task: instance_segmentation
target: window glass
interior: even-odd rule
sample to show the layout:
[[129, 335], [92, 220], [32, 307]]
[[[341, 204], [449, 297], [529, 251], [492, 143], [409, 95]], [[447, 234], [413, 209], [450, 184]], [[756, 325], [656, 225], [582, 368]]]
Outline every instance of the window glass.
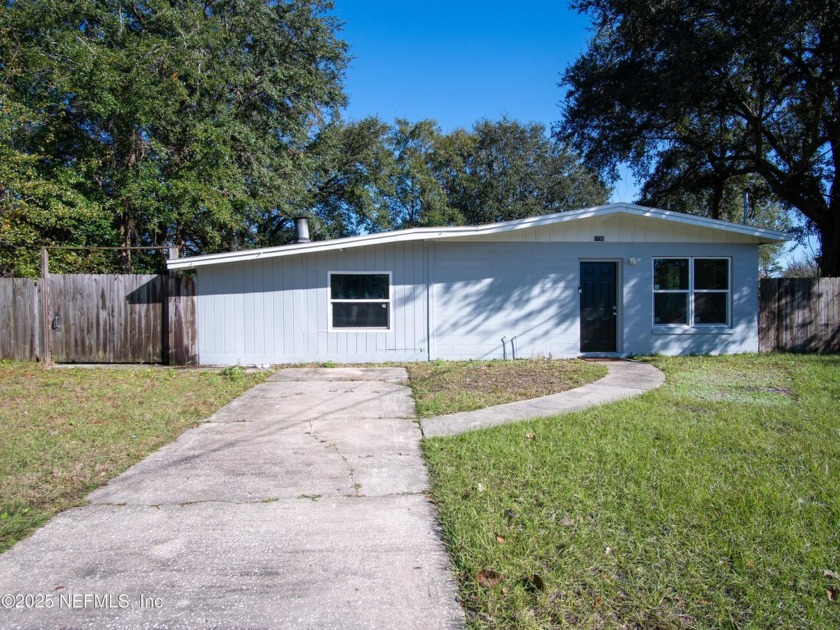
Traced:
[[689, 290], [689, 268], [688, 259], [654, 259], [654, 290]]
[[695, 290], [729, 290], [729, 281], [728, 260], [724, 259], [695, 259], [694, 264], [694, 286]]
[[727, 324], [727, 293], [721, 292], [715, 293], [694, 293], [694, 320], [696, 324]]
[[653, 325], [730, 325], [730, 259], [726, 258], [653, 258], [654, 285], [653, 290]]
[[331, 325], [333, 329], [363, 329], [386, 330], [390, 329], [390, 273], [344, 273], [336, 272], [329, 275], [330, 293]]
[[389, 300], [389, 276], [385, 274], [331, 274], [331, 299], [336, 300], [340, 299], [345, 300], [376, 299]]
[[688, 324], [688, 293], [654, 293], [654, 324]]
[[384, 302], [337, 302], [332, 304], [333, 312], [333, 328], [389, 328], [389, 304]]

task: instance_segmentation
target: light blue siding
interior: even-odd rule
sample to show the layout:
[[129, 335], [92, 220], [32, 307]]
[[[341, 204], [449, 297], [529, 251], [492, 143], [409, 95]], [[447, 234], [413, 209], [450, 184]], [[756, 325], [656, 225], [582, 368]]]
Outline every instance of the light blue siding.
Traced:
[[[623, 298], [624, 303], [622, 329], [624, 337], [623, 351], [628, 354], [647, 354], [658, 353], [671, 355], [758, 352], [758, 246], [747, 244], [717, 244], [669, 245], [659, 243], [652, 247], [636, 266], [623, 265], [624, 275]], [[730, 261], [731, 326], [716, 327], [653, 327], [653, 300], [652, 296], [653, 274], [652, 258], [669, 256], [728, 257]]]
[[[566, 356], [578, 354], [577, 259], [568, 253], [568, 246], [551, 243], [512, 242], [508, 243], [435, 243], [432, 265], [434, 312], [433, 320], [434, 358], [502, 358], [504, 354], [501, 338], [515, 339], [517, 357], [539, 355]], [[509, 357], [513, 348], [508, 344]]]
[[[202, 364], [244, 364], [322, 361], [353, 362], [414, 361], [433, 359], [502, 358], [502, 337], [514, 341], [518, 357], [543, 356], [563, 357], [580, 356], [579, 273], [581, 260], [615, 260], [618, 272], [618, 355], [757, 352], [758, 257], [754, 243], [648, 241], [638, 236], [638, 230], [592, 230], [581, 224], [581, 233], [606, 231], [609, 239], [602, 243], [569, 241], [565, 231], [552, 241], [551, 232], [517, 233], [514, 239], [482, 238], [460, 241], [405, 242], [203, 267], [198, 270], [198, 325], [199, 357]], [[731, 259], [731, 326], [711, 329], [685, 327], [666, 329], [652, 325], [652, 258], [661, 256], [718, 256]], [[328, 272], [332, 271], [389, 271], [392, 275], [391, 330], [368, 332], [329, 330]], [[636, 234], [632, 242], [609, 242], [627, 233]]]
[[[501, 337], [514, 338], [518, 357], [539, 356], [567, 357], [580, 355], [579, 264], [581, 260], [610, 260], [618, 262], [618, 354], [681, 354], [751, 352], [757, 351], [758, 268], [757, 247], [749, 244], [579, 243], [462, 243], [435, 243], [432, 274], [435, 311], [433, 319], [433, 359], [499, 358], [503, 356]], [[652, 303], [652, 258], [660, 256], [718, 256], [732, 258], [732, 326], [719, 328], [687, 327], [665, 329], [653, 325]], [[629, 265], [629, 258], [640, 258], [636, 265]]]
[[[197, 314], [199, 359], [202, 364], [242, 364], [323, 361], [361, 362], [382, 361], [415, 361], [428, 359], [426, 316], [426, 260], [424, 243], [404, 243], [264, 260], [219, 265], [200, 270], [197, 285]], [[330, 271], [390, 271], [392, 275], [392, 322], [390, 331], [361, 332], [329, 331], [329, 312], [328, 275]]]

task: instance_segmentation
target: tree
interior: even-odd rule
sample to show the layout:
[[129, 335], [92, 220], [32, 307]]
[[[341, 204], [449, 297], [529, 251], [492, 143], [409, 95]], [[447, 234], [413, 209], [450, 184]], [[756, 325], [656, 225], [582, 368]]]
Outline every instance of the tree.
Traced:
[[[756, 175], [742, 175], [727, 178], [719, 188], [715, 185], [711, 191], [699, 184], [661, 186], [661, 180], [647, 181], [641, 191], [640, 204], [655, 207], [663, 207], [675, 211], [737, 223], [746, 222], [750, 225], [788, 232], [794, 231], [789, 214], [772, 194], [764, 181]], [[781, 270], [777, 260], [786, 247], [784, 243], [759, 245], [759, 272], [764, 277], [772, 276]]]
[[818, 278], [820, 275], [818, 264], [815, 257], [807, 256], [796, 260], [789, 261], [781, 271], [782, 278]]
[[443, 134], [434, 120], [424, 120], [414, 123], [398, 118], [387, 141], [394, 156], [395, 166], [392, 176], [391, 212], [393, 225], [401, 229], [421, 226], [442, 226], [463, 224], [464, 218], [451, 204], [443, 185], [448, 173], [460, 173], [463, 166], [456, 155], [449, 151], [452, 145], [448, 137]]
[[654, 200], [685, 192], [706, 196], [703, 213], [716, 218], [722, 215], [728, 192], [744, 176], [757, 176], [780, 206], [798, 210], [817, 231], [823, 248], [819, 264], [823, 275], [840, 275], [840, 202], [836, 167], [840, 161], [840, 8], [834, 0], [761, 0], [757, 2], [725, 2], [721, 0], [676, 0], [662, 3], [645, 0], [582, 0], [573, 6], [592, 15], [596, 33], [587, 50], [565, 73], [563, 83], [569, 87], [563, 120], [555, 132], [583, 154], [585, 163], [608, 177], [615, 177], [617, 164], [629, 163], [639, 179], [646, 181], [645, 196]]
[[53, 184], [60, 194], [80, 201], [65, 206], [71, 213], [84, 206], [106, 212], [113, 235], [103, 232], [112, 245], [141, 246], [174, 242], [192, 253], [205, 253], [263, 243], [265, 223], [282, 224], [284, 218], [297, 215], [311, 204], [311, 176], [319, 161], [312, 151], [320, 130], [332, 120], [345, 100], [340, 81], [347, 61], [346, 45], [336, 38], [337, 23], [326, 13], [331, 5], [323, 1], [213, 0], [82, 1], [35, 0], [0, 4], [0, 94], [6, 102], [32, 114], [28, 123], [16, 126], [14, 152], [30, 172], [25, 179]]
[[313, 218], [313, 238], [337, 238], [377, 232], [389, 229], [394, 225], [390, 211], [390, 200], [394, 194], [393, 175], [397, 165], [389, 145], [391, 128], [379, 119], [371, 117], [350, 124], [340, 120], [323, 128], [313, 146], [312, 154], [318, 157], [318, 163], [313, 170], [310, 185], [309, 215]]
[[[38, 276], [41, 245], [64, 245], [79, 246], [108, 244], [113, 235], [108, 216], [98, 204], [90, 202], [75, 190], [75, 186], [83, 184], [72, 170], [64, 165], [55, 165], [52, 178], [43, 178], [37, 165], [46, 158], [43, 154], [27, 145], [30, 130], [41, 126], [47, 115], [43, 110], [36, 111], [10, 98], [4, 78], [21, 71], [21, 60], [13, 58], [0, 65], [0, 276]], [[64, 250], [51, 253], [52, 269], [91, 270], [107, 262], [99, 255], [81, 250]], [[0, 43], [7, 40], [8, 26], [0, 20]]]
[[[37, 121], [37, 115], [3, 98], [0, 91], [0, 172], [0, 276], [35, 277], [40, 273], [40, 245], [86, 246], [107, 244], [113, 235], [109, 217], [98, 204], [91, 203], [73, 189], [79, 183], [71, 169], [57, 168], [52, 179], [44, 179], [38, 174], [37, 164], [39, 156], [21, 152], [17, 148], [17, 140], [25, 128]], [[93, 271], [99, 268], [108, 268], [108, 260], [95, 252], [80, 250], [60, 250], [51, 253], [51, 268], [56, 271]]]
[[[364, 198], [377, 199], [371, 205], [376, 208], [379, 222], [367, 226], [368, 232], [382, 229], [490, 223], [605, 203], [607, 191], [602, 182], [591, 172], [583, 168], [572, 154], [550, 138], [542, 125], [524, 124], [506, 119], [498, 121], [478, 121], [471, 130], [458, 129], [445, 135], [434, 120], [408, 121], [399, 118], [387, 134], [379, 136], [386, 145], [376, 149], [377, 159], [364, 161], [356, 179], [358, 188], [365, 191]], [[384, 205], [389, 208], [390, 221], [378, 212]], [[363, 208], [366, 203], [352, 202], [351, 206]]]
[[582, 167], [572, 153], [549, 137], [544, 126], [536, 123], [524, 124], [504, 118], [498, 121], [479, 120], [470, 132], [457, 131], [441, 142], [454, 168], [442, 169], [443, 183], [451, 206], [461, 213], [464, 223], [472, 225], [516, 219], [606, 203], [608, 190], [594, 173]]

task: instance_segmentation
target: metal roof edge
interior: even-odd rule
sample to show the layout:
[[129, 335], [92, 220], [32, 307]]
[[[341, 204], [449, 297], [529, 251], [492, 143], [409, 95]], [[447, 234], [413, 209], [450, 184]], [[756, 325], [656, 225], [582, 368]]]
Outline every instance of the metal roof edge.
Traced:
[[626, 214], [648, 217], [702, 227], [733, 232], [762, 239], [760, 242], [782, 242], [793, 238], [790, 234], [765, 228], [738, 224], [622, 202], [477, 226], [427, 227], [377, 233], [331, 240], [285, 245], [266, 248], [211, 254], [167, 260], [168, 270], [192, 269], [203, 266], [233, 262], [257, 260], [315, 252], [336, 250], [397, 242], [478, 236], [538, 227], [545, 225], [616, 214]]

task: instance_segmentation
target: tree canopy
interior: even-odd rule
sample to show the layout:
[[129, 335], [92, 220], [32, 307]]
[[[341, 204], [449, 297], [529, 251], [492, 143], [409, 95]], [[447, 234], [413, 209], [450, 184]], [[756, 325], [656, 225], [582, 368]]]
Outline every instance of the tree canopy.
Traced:
[[349, 55], [329, 3], [319, 0], [145, 0], [137, 3], [120, 0], [27, 0], [0, 2], [0, 275], [36, 275], [40, 245], [71, 245], [82, 249], [53, 253], [50, 264], [55, 271], [151, 271], [163, 268], [160, 254], [122, 254], [115, 258], [91, 248], [98, 246], [144, 247], [174, 244], [188, 255], [281, 244], [291, 241], [293, 217], [310, 216], [313, 238], [335, 238], [396, 228], [485, 223], [604, 203], [609, 193], [603, 183], [541, 125], [507, 120], [477, 122], [472, 129], [443, 133], [434, 120], [384, 122], [375, 118], [347, 122], [339, 114], [346, 101], [342, 82]]
[[[346, 101], [340, 81], [347, 62], [347, 45], [336, 37], [337, 23], [326, 13], [330, 5], [322, 1], [270, 2], [260, 0], [98, 1], [39, 0], [0, 4], [0, 141], [11, 160], [5, 163], [0, 186], [4, 207], [3, 239], [20, 248], [23, 236], [38, 233], [44, 243], [113, 244], [136, 246], [175, 243], [191, 254], [243, 246], [254, 242], [268, 212], [276, 221], [297, 211], [308, 194], [313, 139]], [[73, 221], [96, 222], [81, 233], [66, 233]], [[43, 230], [43, 214], [57, 214], [52, 232]]]
[[564, 145], [550, 139], [544, 126], [537, 123], [522, 123], [504, 118], [499, 121], [482, 120], [477, 123], [470, 134], [456, 134], [454, 139], [460, 146], [456, 149], [463, 165], [446, 184], [452, 205], [460, 211], [466, 223], [477, 224], [521, 218], [606, 203], [607, 191], [602, 181], [590, 171], [580, 166], [579, 161]]
[[391, 136], [391, 144], [398, 166], [395, 188], [396, 197], [392, 203], [394, 226], [401, 227], [465, 224], [474, 225], [516, 219], [606, 203], [608, 191], [602, 181], [591, 171], [580, 166], [579, 159], [561, 144], [551, 139], [545, 127], [537, 123], [523, 123], [503, 118], [497, 121], [479, 120], [470, 130], [458, 129], [448, 134], [442, 134], [434, 121], [428, 120], [413, 124], [399, 120]]
[[582, 0], [573, 6], [592, 17], [595, 32], [587, 51], [568, 68], [562, 81], [568, 88], [563, 118], [555, 132], [583, 154], [584, 163], [610, 178], [622, 162], [630, 165], [643, 184], [644, 199], [658, 205], [678, 197], [706, 200], [693, 211], [724, 219], [733, 194], [767, 198], [778, 208], [799, 210], [820, 237], [822, 275], [840, 275], [840, 200], [837, 188], [837, 166], [840, 162], [840, 6], [833, 0], [762, 0], [755, 2], [725, 2], [721, 0], [671, 0], [662, 3], [645, 0]]

